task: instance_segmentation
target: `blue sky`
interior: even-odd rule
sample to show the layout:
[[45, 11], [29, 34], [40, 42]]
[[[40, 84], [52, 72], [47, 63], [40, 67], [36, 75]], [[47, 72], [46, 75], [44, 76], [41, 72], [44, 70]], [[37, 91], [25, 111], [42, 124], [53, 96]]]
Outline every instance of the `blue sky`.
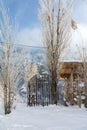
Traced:
[[[7, 9], [9, 8], [9, 13], [11, 17], [12, 15], [12, 18], [15, 18], [18, 23], [21, 29], [22, 26], [22, 28], [28, 26], [30, 27], [39, 26], [38, 14], [39, 4], [38, 0], [4, 0], [4, 3]], [[87, 7], [86, 0], [76, 0], [75, 4], [74, 5], [73, 17], [75, 18], [78, 23], [87, 23], [86, 13], [87, 9], [86, 9]]]
[[[21, 41], [23, 42], [21, 43], [36, 45], [38, 42], [38, 46], [40, 44], [41, 40], [40, 23], [38, 17], [38, 13], [39, 5], [38, 0], [3, 0], [6, 8], [8, 10], [9, 8], [9, 14], [13, 22], [14, 20], [17, 23], [18, 27], [17, 34], [18, 32], [18, 40]], [[87, 5], [87, 1], [85, 0], [76, 0], [76, 3], [75, 1], [72, 17], [76, 22], [76, 23], [80, 25], [80, 27], [85, 35], [87, 34]]]
[[76, 0], [74, 5], [73, 12], [73, 16], [77, 23], [80, 24], [87, 24], [87, 0]]
[[19, 30], [20, 29], [27, 27], [32, 28], [36, 26], [39, 26], [38, 13], [39, 5], [38, 0], [4, 0], [4, 3], [7, 9], [9, 8], [9, 14], [11, 18], [12, 16], [12, 19], [16, 21], [16, 22], [19, 26]]

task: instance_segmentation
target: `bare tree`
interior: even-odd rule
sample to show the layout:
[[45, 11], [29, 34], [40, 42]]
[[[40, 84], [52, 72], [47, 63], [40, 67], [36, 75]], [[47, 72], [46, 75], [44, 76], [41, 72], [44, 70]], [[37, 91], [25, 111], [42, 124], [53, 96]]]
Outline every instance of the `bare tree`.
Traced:
[[57, 104], [57, 100], [59, 97], [57, 85], [59, 79], [60, 65], [60, 60], [63, 55], [62, 55], [70, 40], [70, 36], [71, 18], [71, 13], [73, 2], [73, 0], [69, 1], [69, 0], [62, 1], [64, 0], [39, 0], [40, 2], [41, 9], [40, 10], [40, 17], [42, 30], [43, 42], [47, 50], [45, 51], [48, 65], [50, 71], [51, 79], [51, 94], [52, 104]]
[[1, 36], [0, 35], [1, 46], [0, 46], [2, 53], [2, 55], [0, 55], [1, 61], [0, 59], [1, 71], [1, 81], [3, 89], [4, 99], [4, 106], [5, 114], [9, 114], [11, 111], [11, 109], [14, 97], [14, 90], [18, 82], [19, 68], [20, 61], [18, 56], [13, 54], [14, 49], [13, 42], [14, 44], [13, 34], [12, 25], [10, 24], [10, 20], [9, 16], [8, 16], [4, 6], [2, 0], [0, 0], [0, 8], [1, 18], [0, 22]]
[[[31, 86], [30, 84], [32, 77], [33, 79], [35, 75], [36, 76], [38, 73], [37, 67], [36, 64], [35, 66], [33, 62], [27, 59], [26, 58], [25, 72], [25, 79], [27, 87], [27, 105], [31, 105], [32, 103], [32, 95], [33, 91], [34, 87], [33, 89], [34, 86]], [[35, 78], [34, 81], [35, 82]], [[37, 84], [35, 84], [35, 85], [36, 85]], [[36, 91], [37, 91], [37, 90], [36, 89]]]
[[[85, 45], [84, 44], [82, 40], [82, 46], [81, 44], [78, 48], [80, 57], [82, 64], [82, 70], [81, 68], [84, 80], [84, 84], [85, 90], [84, 88], [85, 96], [85, 106], [87, 109], [87, 49], [86, 51], [87, 46]], [[85, 42], [85, 44], [86, 44], [86, 43]]]
[[84, 60], [83, 58], [83, 63], [84, 75], [85, 88], [85, 106], [87, 109], [87, 53], [83, 48], [84, 58], [83, 56]]

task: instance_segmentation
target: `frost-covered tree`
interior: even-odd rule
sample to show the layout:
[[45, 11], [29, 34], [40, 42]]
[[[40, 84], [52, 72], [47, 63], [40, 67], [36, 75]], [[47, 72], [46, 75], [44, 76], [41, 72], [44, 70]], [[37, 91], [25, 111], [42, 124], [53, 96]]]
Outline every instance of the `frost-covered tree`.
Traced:
[[79, 70], [82, 71], [83, 76], [84, 80], [84, 85], [85, 89], [84, 90], [85, 98], [85, 102], [84, 102], [86, 109], [87, 107], [87, 50], [86, 49], [87, 47], [85, 42], [85, 46], [82, 39], [81, 42], [82, 40], [82, 46], [81, 44], [78, 48], [78, 52], [80, 56], [80, 58], [82, 62], [82, 68]]
[[0, 38], [0, 48], [2, 53], [0, 53], [0, 75], [1, 87], [3, 87], [3, 91], [4, 105], [5, 114], [7, 114], [11, 112], [12, 105], [14, 97], [14, 90], [16, 86], [18, 81], [19, 71], [19, 65], [20, 61], [18, 55], [13, 53], [14, 47], [13, 45], [14, 41], [12, 26], [10, 22], [10, 19], [7, 13], [3, 4], [2, 0], [0, 0], [0, 29], [1, 33]]
[[75, 0], [39, 0], [40, 2], [40, 10], [39, 17], [40, 15], [41, 26], [42, 32], [43, 42], [46, 48], [47, 48], [45, 52], [49, 69], [50, 70], [51, 80], [51, 96], [52, 104], [57, 104], [57, 99], [59, 98], [58, 89], [57, 85], [59, 77], [60, 69], [61, 68], [60, 63], [61, 57], [62, 57], [66, 54], [62, 55], [65, 49], [70, 41], [70, 37], [71, 19], [71, 13], [73, 2]]
[[[33, 90], [36, 88], [32, 88], [35, 87], [30, 85], [31, 79], [35, 77], [38, 73], [38, 70], [36, 65], [31, 61], [27, 59], [26, 58], [25, 71], [25, 79], [27, 87], [27, 105], [31, 105], [32, 103], [32, 96]], [[34, 81], [35, 83], [35, 78]], [[35, 84], [36, 86], [36, 83]], [[36, 91], [37, 91], [37, 90], [36, 89]]]

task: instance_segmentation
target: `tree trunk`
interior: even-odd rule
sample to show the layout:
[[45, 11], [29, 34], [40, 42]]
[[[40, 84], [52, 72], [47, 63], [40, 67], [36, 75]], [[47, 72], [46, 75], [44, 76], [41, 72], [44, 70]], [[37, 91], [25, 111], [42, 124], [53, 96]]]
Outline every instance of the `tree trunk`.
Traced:
[[57, 89], [57, 77], [56, 70], [52, 71], [51, 84], [51, 100], [52, 104], [56, 104], [57, 106], [57, 100], [58, 96]]
[[68, 79], [65, 79], [65, 83], [64, 90], [64, 105], [67, 106], [69, 105], [67, 105], [68, 99], [68, 90], [69, 92], [68, 83]]
[[78, 105], [80, 109], [81, 107], [81, 88], [79, 87], [79, 83], [80, 79], [79, 78], [79, 73], [78, 75], [78, 96], [79, 94]]
[[73, 73], [71, 73], [71, 99], [70, 104], [73, 105], [74, 105], [74, 92], [73, 79]]
[[6, 115], [7, 113], [7, 86], [8, 85], [4, 84], [4, 111]]
[[85, 106], [87, 109], [87, 81], [85, 81]]
[[8, 85], [4, 84], [4, 108], [5, 114], [7, 114], [11, 113], [10, 103], [9, 99], [10, 101], [9, 96], [7, 86]]
[[11, 91], [10, 80], [9, 82], [9, 86], [8, 89], [9, 87], [8, 92], [8, 114], [11, 113]]
[[28, 80], [27, 91], [27, 105], [30, 106], [31, 105], [30, 100], [30, 82]]

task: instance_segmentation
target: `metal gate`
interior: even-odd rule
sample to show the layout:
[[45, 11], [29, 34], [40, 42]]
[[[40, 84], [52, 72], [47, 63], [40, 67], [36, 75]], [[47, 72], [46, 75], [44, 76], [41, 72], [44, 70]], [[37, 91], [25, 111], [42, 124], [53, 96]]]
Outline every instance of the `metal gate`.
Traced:
[[43, 75], [36, 76], [31, 79], [29, 83], [29, 88], [28, 86], [29, 90], [28, 89], [29, 94], [28, 98], [29, 102], [28, 100], [29, 103], [28, 103], [30, 106], [35, 105], [40, 105], [44, 106], [50, 104], [51, 98], [51, 90], [49, 76], [47, 74], [43, 74]]

